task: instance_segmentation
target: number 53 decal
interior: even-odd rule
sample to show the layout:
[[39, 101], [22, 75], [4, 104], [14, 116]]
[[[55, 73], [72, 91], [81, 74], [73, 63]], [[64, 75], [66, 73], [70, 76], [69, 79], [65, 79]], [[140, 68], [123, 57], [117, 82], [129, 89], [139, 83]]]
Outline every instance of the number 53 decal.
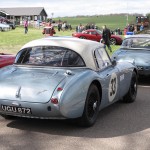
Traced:
[[108, 93], [109, 102], [112, 102], [114, 99], [116, 95], [118, 87], [118, 83], [117, 76], [114, 72], [111, 76], [109, 84], [109, 88]]

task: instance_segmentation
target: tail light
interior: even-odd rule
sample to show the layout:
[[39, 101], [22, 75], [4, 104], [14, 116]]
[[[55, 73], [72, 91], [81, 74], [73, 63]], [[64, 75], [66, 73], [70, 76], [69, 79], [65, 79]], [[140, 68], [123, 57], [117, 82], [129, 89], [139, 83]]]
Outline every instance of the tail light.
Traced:
[[58, 99], [56, 98], [52, 98], [51, 101], [51, 103], [56, 104], [58, 104]]
[[60, 86], [59, 88], [58, 86], [57, 91], [62, 91], [63, 90]]
[[56, 104], [58, 104], [59, 100], [58, 101], [59, 96], [59, 92], [60, 92], [64, 89], [60, 87], [58, 87], [55, 94], [54, 93], [55, 96], [51, 98], [51, 103]]

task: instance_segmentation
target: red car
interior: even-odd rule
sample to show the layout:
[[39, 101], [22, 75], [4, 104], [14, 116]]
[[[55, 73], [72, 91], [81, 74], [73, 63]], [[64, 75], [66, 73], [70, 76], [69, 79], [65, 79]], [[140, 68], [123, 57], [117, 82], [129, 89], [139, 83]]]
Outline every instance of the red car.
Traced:
[[[78, 33], [73, 33], [72, 35], [73, 37], [77, 37], [82, 39], [86, 39], [95, 41], [100, 42], [100, 41], [102, 37], [102, 31], [94, 29], [88, 29], [90, 30], [86, 30], [82, 32]], [[111, 45], [121, 45], [122, 44], [122, 40], [124, 40], [119, 36], [115, 35], [111, 35], [111, 40], [110, 38]]]
[[0, 68], [4, 67], [5, 66], [13, 64], [15, 59], [15, 55], [8, 54], [0, 53]]

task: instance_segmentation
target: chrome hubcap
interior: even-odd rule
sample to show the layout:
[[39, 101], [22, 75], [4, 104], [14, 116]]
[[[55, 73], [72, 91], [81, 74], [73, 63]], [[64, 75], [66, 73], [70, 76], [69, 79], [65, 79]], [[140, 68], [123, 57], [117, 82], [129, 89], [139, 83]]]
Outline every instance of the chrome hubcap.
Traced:
[[93, 102], [93, 110], [95, 111], [97, 107], [97, 100], [94, 104]]

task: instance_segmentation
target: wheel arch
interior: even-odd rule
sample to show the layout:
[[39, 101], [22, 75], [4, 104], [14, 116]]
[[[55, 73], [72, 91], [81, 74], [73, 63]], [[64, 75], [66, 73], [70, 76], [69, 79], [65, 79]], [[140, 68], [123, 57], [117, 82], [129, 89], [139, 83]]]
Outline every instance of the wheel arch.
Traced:
[[[103, 98], [102, 97], [102, 87], [99, 81], [97, 80], [96, 80], [92, 81], [91, 85], [92, 84], [96, 85], [96, 87], [97, 87], [100, 94], [100, 98]], [[101, 99], [100, 100], [101, 103]]]
[[138, 73], [138, 72], [136, 68], [134, 68], [133, 70], [137, 75]]
[[135, 67], [133, 70], [133, 72], [135, 72], [137, 76], [137, 80], [139, 78], [138, 71]]
[[80, 35], [80, 37], [78, 38], [83, 39], [87, 39], [84, 35]]

